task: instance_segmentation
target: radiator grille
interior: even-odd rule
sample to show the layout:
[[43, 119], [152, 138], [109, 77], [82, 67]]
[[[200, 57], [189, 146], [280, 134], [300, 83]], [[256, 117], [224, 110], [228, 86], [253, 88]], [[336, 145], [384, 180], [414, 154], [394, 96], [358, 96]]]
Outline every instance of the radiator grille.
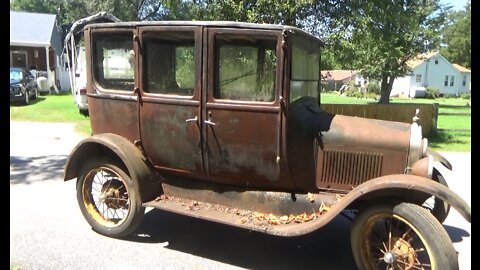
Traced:
[[324, 154], [323, 163], [322, 182], [328, 182], [332, 183], [352, 186], [356, 186], [370, 179], [380, 176], [382, 169], [383, 155], [380, 153], [372, 153], [355, 151], [337, 150], [325, 149]]

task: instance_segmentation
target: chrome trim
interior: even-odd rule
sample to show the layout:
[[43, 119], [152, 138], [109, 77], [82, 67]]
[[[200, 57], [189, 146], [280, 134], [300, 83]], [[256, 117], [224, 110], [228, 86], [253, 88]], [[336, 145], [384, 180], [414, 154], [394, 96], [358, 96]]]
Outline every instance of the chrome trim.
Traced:
[[415, 162], [419, 160], [422, 156], [423, 149], [421, 149], [423, 140], [422, 139], [422, 127], [416, 123], [415, 122], [411, 124], [410, 139], [410, 144], [408, 157], [407, 166], [407, 170], [412, 167]]

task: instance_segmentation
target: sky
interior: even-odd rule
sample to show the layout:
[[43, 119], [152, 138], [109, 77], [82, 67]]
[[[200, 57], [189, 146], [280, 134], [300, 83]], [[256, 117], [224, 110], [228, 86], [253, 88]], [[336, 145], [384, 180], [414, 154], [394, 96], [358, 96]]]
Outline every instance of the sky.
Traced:
[[452, 10], [457, 11], [463, 10], [465, 6], [468, 1], [469, 0], [441, 0], [439, 1], [443, 4], [446, 4], [452, 6]]

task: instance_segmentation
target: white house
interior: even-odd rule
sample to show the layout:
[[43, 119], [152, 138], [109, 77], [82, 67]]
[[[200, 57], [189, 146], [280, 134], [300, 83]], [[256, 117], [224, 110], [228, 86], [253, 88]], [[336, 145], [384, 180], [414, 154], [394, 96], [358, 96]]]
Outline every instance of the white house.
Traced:
[[418, 89], [423, 89], [427, 87], [432, 87], [438, 89], [443, 95], [455, 95], [468, 92], [470, 91], [471, 71], [468, 69], [456, 64], [451, 64], [450, 62], [437, 52], [431, 52], [433, 53], [423, 54], [412, 60], [407, 63], [413, 73], [404, 77], [396, 78], [393, 84], [392, 89], [391, 96], [406, 95], [413, 97]]

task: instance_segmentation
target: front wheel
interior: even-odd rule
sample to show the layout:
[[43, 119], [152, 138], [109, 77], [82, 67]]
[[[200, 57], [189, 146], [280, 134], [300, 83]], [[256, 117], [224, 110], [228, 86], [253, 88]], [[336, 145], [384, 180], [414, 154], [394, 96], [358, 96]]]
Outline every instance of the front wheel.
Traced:
[[25, 91], [25, 95], [24, 104], [27, 105], [31, 102], [30, 101], [29, 98], [30, 94], [28, 90]]
[[134, 189], [133, 181], [121, 167], [121, 166], [109, 159], [105, 158], [93, 158], [85, 163], [82, 169], [82, 172], [77, 181], [77, 200], [83, 215], [87, 221], [96, 232], [111, 237], [117, 238], [127, 236], [137, 229], [143, 218], [145, 209], [142, 204], [139, 198], [138, 191]]
[[370, 206], [358, 214], [352, 225], [351, 239], [352, 251], [354, 258], [359, 269], [371, 270], [376, 269], [434, 269], [438, 270], [447, 269], [458, 269], [458, 261], [456, 252], [449, 236], [443, 227], [429, 211], [418, 205], [407, 203], [401, 203], [397, 205], [382, 204]]

